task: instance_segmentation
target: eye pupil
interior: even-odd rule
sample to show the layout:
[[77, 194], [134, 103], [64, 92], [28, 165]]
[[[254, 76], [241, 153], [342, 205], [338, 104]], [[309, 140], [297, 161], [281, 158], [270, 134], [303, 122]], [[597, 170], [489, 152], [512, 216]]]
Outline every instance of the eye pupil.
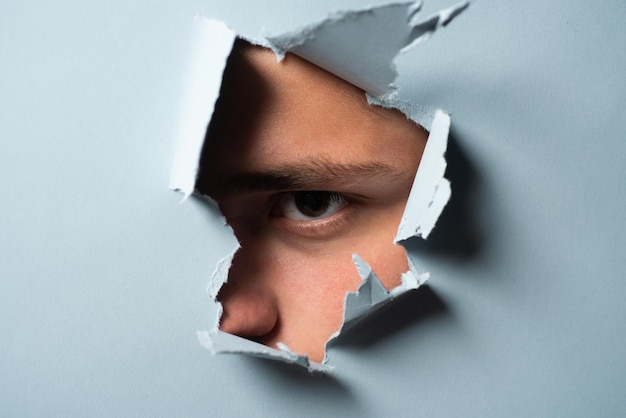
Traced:
[[319, 191], [306, 191], [302, 192], [296, 192], [294, 198], [295, 205], [300, 212], [305, 215], [311, 217], [315, 217], [324, 213], [329, 207], [331, 203], [331, 195], [329, 192]]

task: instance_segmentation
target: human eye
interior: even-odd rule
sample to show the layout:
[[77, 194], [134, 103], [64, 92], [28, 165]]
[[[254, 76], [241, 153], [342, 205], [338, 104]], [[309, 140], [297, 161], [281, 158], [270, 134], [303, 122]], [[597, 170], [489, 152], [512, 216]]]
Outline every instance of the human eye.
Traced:
[[305, 222], [320, 221], [331, 217], [339, 212], [350, 203], [347, 198], [338, 193], [327, 191], [296, 191], [294, 192], [284, 192], [277, 195], [272, 211], [274, 215], [283, 216], [292, 220]]
[[329, 239], [347, 231], [348, 221], [355, 215], [354, 202], [351, 198], [339, 193], [327, 191], [291, 191], [275, 194], [271, 204], [270, 215], [275, 226], [298, 237], [317, 239]]

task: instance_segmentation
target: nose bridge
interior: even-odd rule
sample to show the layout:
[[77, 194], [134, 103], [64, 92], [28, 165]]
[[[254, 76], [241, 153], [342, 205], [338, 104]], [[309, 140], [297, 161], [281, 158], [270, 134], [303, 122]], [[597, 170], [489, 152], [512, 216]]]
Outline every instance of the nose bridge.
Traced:
[[279, 310], [275, 292], [272, 286], [271, 273], [261, 249], [262, 244], [242, 243], [242, 246], [235, 255], [228, 274], [228, 280], [219, 291], [217, 299], [222, 303], [223, 313], [220, 319], [220, 330], [246, 338], [257, 338], [269, 333], [277, 326], [279, 318]]

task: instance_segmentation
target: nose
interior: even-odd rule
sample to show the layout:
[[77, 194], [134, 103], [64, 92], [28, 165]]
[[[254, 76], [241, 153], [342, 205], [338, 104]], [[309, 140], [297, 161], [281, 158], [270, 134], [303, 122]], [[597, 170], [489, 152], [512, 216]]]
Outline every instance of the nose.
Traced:
[[220, 289], [217, 300], [222, 303], [223, 309], [219, 329], [222, 331], [250, 339], [257, 340], [273, 331], [278, 324], [279, 314], [277, 300], [273, 291], [265, 279], [263, 273], [263, 268], [256, 268], [259, 261], [258, 256], [242, 247], [235, 256], [229, 270], [227, 283]]

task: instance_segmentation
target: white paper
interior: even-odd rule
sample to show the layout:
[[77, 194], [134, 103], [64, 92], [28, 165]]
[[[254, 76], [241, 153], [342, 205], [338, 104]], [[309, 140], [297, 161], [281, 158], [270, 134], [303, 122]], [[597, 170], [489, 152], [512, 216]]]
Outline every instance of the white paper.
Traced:
[[417, 273], [414, 266], [410, 263], [409, 271], [402, 274], [402, 283], [398, 286], [390, 291], [385, 288], [379, 278], [367, 263], [356, 254], [353, 254], [353, 261], [363, 281], [356, 292], [349, 292], [346, 296], [344, 318], [342, 329], [336, 334], [338, 335], [344, 330], [375, 312], [396, 297], [410, 290], [416, 289], [427, 281], [429, 277], [429, 273]]
[[395, 242], [403, 241], [415, 235], [426, 239], [432, 230], [444, 207], [449, 200], [451, 193], [450, 183], [444, 176], [447, 163], [444, 156], [446, 150], [450, 124], [450, 116], [439, 109], [435, 114], [428, 139], [407, 203], [398, 231]]
[[174, 158], [170, 178], [169, 188], [183, 193], [185, 199], [194, 192], [198, 170], [200, 157], [207, 127], [213, 114], [215, 104], [219, 96], [222, 77], [227, 59], [231, 52], [236, 35], [223, 23], [199, 17], [194, 20], [194, 37], [191, 52], [186, 84], [184, 101], [182, 105]]
[[257, 357], [281, 361], [302, 366], [313, 372], [324, 372], [332, 370], [331, 366], [310, 361], [307, 356], [291, 352], [288, 347], [281, 345], [280, 349], [275, 349], [253, 341], [215, 329], [211, 332], [201, 331], [198, 332], [198, 337], [201, 344], [215, 354], [222, 353], [235, 353], [251, 355]]
[[281, 57], [288, 51], [296, 54], [378, 97], [389, 96], [396, 88], [393, 84], [397, 74], [393, 61], [398, 54], [427, 39], [437, 30], [448, 23], [468, 6], [468, 2], [461, 3], [422, 20], [420, 16], [421, 2], [409, 2], [392, 4], [336, 14], [323, 21], [293, 32], [261, 40], [257, 43], [269, 46]]

